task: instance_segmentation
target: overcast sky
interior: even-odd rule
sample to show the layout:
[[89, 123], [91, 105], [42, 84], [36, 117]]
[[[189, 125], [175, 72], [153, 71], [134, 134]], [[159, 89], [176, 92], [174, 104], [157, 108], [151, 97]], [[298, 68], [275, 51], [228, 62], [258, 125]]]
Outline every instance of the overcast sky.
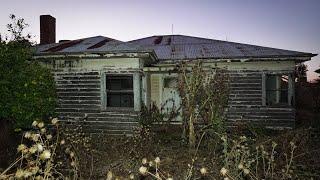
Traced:
[[[173, 25], [173, 33], [187, 35], [231, 41], [278, 48], [315, 53], [320, 53], [320, 0], [215, 0], [105, 0], [1, 0], [0, 9], [0, 33], [6, 32], [5, 24], [9, 23], [9, 14], [14, 14], [19, 17], [23, 17], [31, 26], [26, 30], [34, 35], [36, 40], [39, 42], [39, 15], [44, 14], [49, 14], [55, 17], [57, 22], [57, 40], [68, 39], [73, 39], [101, 35], [124, 41], [155, 35], [171, 34]], [[320, 56], [317, 56], [307, 63], [309, 69], [308, 74], [308, 80], [316, 78], [317, 74], [312, 72], [320, 67]]]

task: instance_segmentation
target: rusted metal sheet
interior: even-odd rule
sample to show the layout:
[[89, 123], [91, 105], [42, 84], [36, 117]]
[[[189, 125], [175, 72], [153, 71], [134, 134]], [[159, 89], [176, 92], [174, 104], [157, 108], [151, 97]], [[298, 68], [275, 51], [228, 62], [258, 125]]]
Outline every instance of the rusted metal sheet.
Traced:
[[53, 52], [62, 54], [67, 53], [80, 53], [119, 52], [155, 52], [160, 61], [173, 60], [203, 59], [250, 58], [265, 58], [294, 57], [311, 57], [315, 54], [294, 51], [272, 48], [246, 44], [210, 39], [179, 35], [168, 35], [164, 36], [153, 36], [126, 42], [124, 42], [101, 36], [92, 37], [65, 42], [52, 44], [40, 45], [36, 47], [36, 55], [39, 54], [45, 55]]
[[98, 48], [104, 45], [111, 40], [109, 39], [105, 39], [87, 48], [88, 49], [93, 49]]
[[55, 46], [41, 52], [57, 52], [70, 47], [80, 43], [84, 40], [79, 39], [81, 40], [77, 40], [71, 41], [63, 42]]
[[151, 49], [156, 52], [157, 56], [160, 60], [182, 60], [193, 59], [210, 58], [214, 59], [221, 58], [237, 58], [260, 57], [279, 57], [294, 56], [298, 56], [313, 55], [310, 53], [308, 53], [286, 50], [266, 47], [225, 41], [210, 39], [195, 37], [180, 35], [166, 35], [164, 36], [153, 36], [131, 41], [128, 43], [139, 45], [147, 49]]

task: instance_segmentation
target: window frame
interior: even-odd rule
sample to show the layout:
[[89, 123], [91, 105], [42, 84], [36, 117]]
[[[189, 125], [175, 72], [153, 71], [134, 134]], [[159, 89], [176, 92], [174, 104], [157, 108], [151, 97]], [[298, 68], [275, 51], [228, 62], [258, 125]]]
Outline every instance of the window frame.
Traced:
[[[108, 74], [110, 75], [106, 75], [106, 105], [108, 109], [108, 107], [115, 108], [133, 108], [134, 106], [134, 99], [133, 80], [133, 75], [121, 74], [112, 75]], [[114, 98], [119, 95], [119, 99], [117, 99], [119, 102], [119, 106], [115, 105], [111, 105], [109, 98], [112, 96], [114, 96]], [[122, 100], [122, 99], [127, 96], [129, 96], [131, 100], [132, 101], [127, 104], [123, 103]], [[125, 81], [132, 81], [130, 82], [129, 83], [129, 88], [125, 87], [127, 85], [124, 85]], [[118, 79], [119, 87], [114, 88], [115, 83]], [[113, 82], [111, 81], [114, 81], [112, 86], [109, 84]]]
[[[134, 74], [130, 73], [121, 74], [115, 73], [109, 73], [103, 72], [101, 78], [101, 94], [102, 110], [113, 109], [134, 109]], [[124, 76], [131, 77], [132, 82], [132, 86], [131, 89], [121, 89], [123, 88], [113, 90], [109, 89], [108, 91], [108, 77], [126, 77]], [[123, 94], [121, 93], [127, 94], [125, 93], [130, 93], [131, 95], [132, 102], [130, 106], [110, 106], [108, 102], [108, 99], [110, 95], [107, 94], [110, 93], [114, 93], [114, 94], [118, 93]], [[120, 105], [121, 103], [121, 98], [120, 100]]]
[[[263, 73], [262, 76], [262, 104], [263, 106], [272, 107], [293, 107], [294, 105], [294, 98], [295, 100], [294, 93], [294, 82], [293, 73], [291, 72], [283, 72], [279, 73]], [[275, 91], [276, 91], [279, 97], [277, 97], [277, 103], [269, 105], [267, 103], [268, 94], [267, 94], [270, 89], [268, 89], [267, 84], [267, 80], [268, 76], [276, 76], [278, 80], [276, 80], [276, 84], [276, 86], [280, 86], [280, 89], [276, 89]], [[288, 76], [286, 93], [287, 95], [287, 100], [285, 103], [281, 103], [281, 95], [282, 91], [284, 91], [281, 87], [281, 81], [282, 76]], [[280, 81], [280, 82], [277, 82], [279, 79]]]

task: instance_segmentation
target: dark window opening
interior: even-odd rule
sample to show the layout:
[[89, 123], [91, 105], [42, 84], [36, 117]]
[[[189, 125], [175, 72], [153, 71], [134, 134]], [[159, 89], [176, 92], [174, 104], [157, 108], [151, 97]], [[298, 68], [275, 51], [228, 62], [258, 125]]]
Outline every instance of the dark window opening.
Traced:
[[106, 78], [106, 82], [107, 102], [107, 106], [110, 107], [132, 107], [134, 106], [133, 97], [133, 77], [129, 75], [122, 75], [116, 76], [118, 75], [114, 75], [112, 76], [107, 76]]
[[178, 86], [178, 79], [175, 77], [167, 77], [165, 78], [164, 79], [164, 88], [177, 88]]

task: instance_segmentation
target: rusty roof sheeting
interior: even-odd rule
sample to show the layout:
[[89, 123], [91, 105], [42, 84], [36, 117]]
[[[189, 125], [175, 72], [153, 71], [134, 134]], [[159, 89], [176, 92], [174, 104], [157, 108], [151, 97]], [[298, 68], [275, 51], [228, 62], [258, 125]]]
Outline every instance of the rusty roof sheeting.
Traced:
[[311, 57], [315, 54], [294, 51], [272, 48], [246, 44], [217, 40], [195, 37], [180, 35], [165, 35], [163, 36], [153, 36], [126, 42], [120, 41], [102, 36], [98, 36], [71, 41], [37, 46], [36, 54], [48, 54], [52, 52], [64, 54], [66, 53], [115, 52], [154, 52], [160, 61], [173, 60], [203, 59], [242, 58], [257, 58], [280, 57]]
[[[164, 36], [153, 36], [141, 39], [130, 41], [128, 42], [130, 43], [139, 45], [147, 49], [153, 49], [157, 55], [160, 60], [180, 60], [210, 58], [214, 59], [225, 58], [245, 58], [278, 57], [308, 56], [312, 56], [311, 53], [300, 52], [280, 49], [259, 46], [225, 41], [202, 38], [180, 35], [166, 35]], [[158, 42], [160, 38], [161, 37], [161, 42]]]

